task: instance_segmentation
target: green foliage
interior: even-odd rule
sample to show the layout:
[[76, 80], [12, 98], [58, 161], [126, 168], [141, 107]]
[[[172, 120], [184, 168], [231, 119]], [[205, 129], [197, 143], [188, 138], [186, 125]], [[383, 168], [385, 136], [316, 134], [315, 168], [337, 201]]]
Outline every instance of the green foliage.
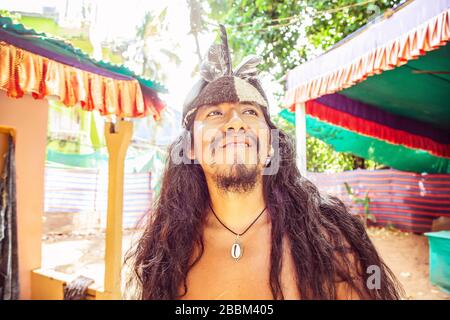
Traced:
[[275, 71], [274, 75], [278, 78], [284, 75], [287, 70], [291, 69], [303, 61], [300, 57], [305, 57], [306, 53], [303, 48], [299, 48], [293, 51], [299, 38], [298, 23], [292, 25], [288, 28], [271, 28], [270, 25], [274, 25], [278, 22], [273, 22], [267, 23], [267, 21], [273, 19], [286, 18], [302, 11], [302, 5], [292, 1], [271, 1], [267, 0], [251, 1], [242, 0], [232, 1], [218, 1], [213, 0], [209, 1], [211, 8], [211, 18], [215, 21], [221, 22], [225, 24], [228, 30], [230, 47], [233, 52], [235, 62], [241, 61], [243, 57], [249, 54], [260, 54], [263, 58], [263, 63], [260, 69], [267, 71], [271, 70]]
[[285, 75], [287, 71], [304, 62], [313, 55], [328, 48], [365, 24], [376, 15], [401, 2], [403, 0], [379, 0], [369, 1], [329, 0], [300, 1], [282, 0], [207, 0], [210, 7], [209, 18], [216, 22], [224, 23], [228, 28], [230, 46], [234, 52], [235, 61], [240, 61], [245, 55], [257, 53], [263, 57], [264, 63], [260, 69], [271, 72], [278, 79]]
[[340, 172], [344, 171], [353, 170], [354, 166], [353, 155], [349, 153], [341, 153], [334, 150], [331, 146], [320, 140], [314, 137], [310, 136], [307, 139], [307, 170], [313, 172]]
[[[311, 172], [334, 172], [332, 173], [347, 171], [356, 169], [355, 162], [355, 156], [350, 153], [336, 152], [333, 147], [314, 137], [307, 135], [307, 157], [307, 170]], [[277, 115], [270, 116], [274, 124], [281, 130], [289, 135], [294, 142], [296, 138], [295, 133], [295, 126], [277, 114]], [[372, 160], [364, 159], [364, 168], [366, 169], [373, 170], [383, 168], [384, 166]]]
[[356, 196], [355, 192], [347, 182], [344, 182], [344, 184], [350, 199], [355, 205], [362, 205], [364, 209], [364, 213], [360, 216], [362, 219], [364, 226], [367, 227], [367, 221], [369, 220], [376, 223], [376, 219], [374, 215], [370, 213], [369, 207], [370, 205], [370, 199], [368, 195], [369, 194], [368, 190], [365, 194], [364, 197], [360, 197]]
[[0, 16], [2, 17], [6, 17], [10, 18], [13, 22], [14, 23], [19, 23], [19, 21], [21, 17], [21, 15], [17, 13], [12, 13], [7, 10], [1, 9], [0, 10]]
[[[340, 153], [335, 151], [331, 146], [312, 136], [307, 136], [307, 170], [311, 172], [340, 172], [353, 169], [353, 156], [348, 153]], [[295, 133], [295, 126], [283, 118], [279, 115], [273, 115], [271, 118], [275, 125], [281, 130], [289, 135], [294, 142], [296, 138]]]
[[181, 64], [181, 59], [175, 50], [179, 48], [179, 44], [172, 41], [167, 41], [169, 21], [167, 18], [167, 5], [158, 12], [146, 12], [143, 20], [138, 26], [136, 30], [136, 36], [133, 42], [130, 43], [125, 53], [127, 62], [131, 62], [135, 64], [136, 73], [146, 77], [155, 79], [163, 83], [167, 78], [166, 70], [163, 63], [173, 63], [177, 65]]
[[[260, 66], [261, 70], [269, 72], [276, 79], [280, 79], [290, 70], [330, 47], [350, 34], [387, 9], [396, 5], [403, 0], [317, 0], [313, 1], [267, 0], [208, 0], [210, 11], [207, 17], [212, 21], [225, 24], [228, 31], [229, 43], [233, 53], [233, 62], [240, 62], [244, 56], [251, 54], [258, 54], [262, 56], [264, 63]], [[376, 169], [383, 166], [373, 161], [360, 159], [349, 153], [338, 153], [329, 145], [313, 137], [307, 137], [307, 170], [315, 172], [338, 172], [355, 169], [361, 160], [365, 169]], [[295, 139], [295, 126], [277, 115], [272, 117], [275, 124]], [[279, 97], [282, 93], [273, 93]]]
[[[353, 164], [354, 164], [353, 155], [346, 153], [340, 153], [335, 151], [331, 146], [316, 138], [311, 136], [307, 136], [306, 146], [307, 150], [307, 170], [311, 172], [340, 172], [354, 169]], [[275, 125], [281, 130], [289, 135], [294, 142], [296, 138], [295, 133], [295, 126], [283, 118], [279, 115], [273, 115], [271, 118]]]
[[271, 116], [271, 119], [274, 124], [281, 130], [287, 134], [291, 137], [294, 142], [296, 137], [295, 132], [295, 126], [293, 125], [283, 118], [278, 114]]
[[400, 3], [402, 0], [379, 0], [373, 1], [361, 0], [357, 1], [339, 0], [341, 1], [333, 0], [308, 1], [313, 8], [314, 22], [307, 28], [308, 40], [316, 47], [327, 49], [346, 36], [355, 31], [364, 25], [370, 20], [386, 10], [391, 8]]
[[[385, 168], [387, 167], [383, 165], [372, 160], [360, 158], [350, 153], [335, 151], [332, 146], [312, 136], [307, 136], [307, 170], [311, 172], [334, 172], [332, 173], [354, 170], [358, 168], [373, 170]], [[363, 160], [363, 164], [361, 167], [356, 160]]]
[[38, 32], [42, 32], [48, 34], [55, 35], [59, 35], [61, 32], [60, 28], [57, 23], [54, 19], [40, 16], [30, 16], [23, 14], [20, 19], [20, 23], [21, 23], [26, 26], [34, 29]]

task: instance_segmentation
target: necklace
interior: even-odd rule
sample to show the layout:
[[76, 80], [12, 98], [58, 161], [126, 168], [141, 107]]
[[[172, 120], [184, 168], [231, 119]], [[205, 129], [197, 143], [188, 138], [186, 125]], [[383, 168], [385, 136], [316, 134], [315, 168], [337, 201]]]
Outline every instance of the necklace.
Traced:
[[231, 248], [231, 255], [235, 260], [236, 262], [242, 257], [243, 253], [243, 246], [240, 240], [240, 237], [246, 233], [253, 225], [265, 211], [267, 207], [265, 207], [253, 222], [246, 228], [244, 232], [240, 233], [237, 233], [232, 230], [225, 225], [219, 218], [216, 214], [211, 205], [210, 203], [209, 206], [214, 215], [221, 225], [231, 232], [236, 235], [235, 241], [234, 242]]

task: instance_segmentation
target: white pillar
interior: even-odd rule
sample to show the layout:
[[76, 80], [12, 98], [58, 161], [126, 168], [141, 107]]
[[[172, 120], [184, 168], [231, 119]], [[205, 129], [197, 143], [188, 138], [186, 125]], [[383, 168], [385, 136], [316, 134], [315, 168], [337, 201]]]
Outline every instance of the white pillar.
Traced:
[[296, 143], [297, 161], [297, 165], [302, 175], [302, 176], [306, 177], [307, 172], [306, 169], [306, 123], [305, 102], [301, 103], [297, 103], [295, 112], [296, 128]]

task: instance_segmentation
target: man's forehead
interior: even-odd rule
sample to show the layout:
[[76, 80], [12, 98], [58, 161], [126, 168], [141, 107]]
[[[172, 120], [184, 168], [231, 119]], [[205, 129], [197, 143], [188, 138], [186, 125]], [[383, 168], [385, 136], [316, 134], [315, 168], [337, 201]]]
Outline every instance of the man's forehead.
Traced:
[[226, 109], [230, 109], [238, 107], [251, 106], [261, 110], [262, 109], [258, 104], [251, 102], [239, 102], [235, 103], [231, 102], [222, 102], [224, 103], [217, 104], [211, 105], [213, 104], [208, 105], [204, 105], [199, 108], [199, 110], [204, 110], [209, 108], [216, 107], [226, 110]]

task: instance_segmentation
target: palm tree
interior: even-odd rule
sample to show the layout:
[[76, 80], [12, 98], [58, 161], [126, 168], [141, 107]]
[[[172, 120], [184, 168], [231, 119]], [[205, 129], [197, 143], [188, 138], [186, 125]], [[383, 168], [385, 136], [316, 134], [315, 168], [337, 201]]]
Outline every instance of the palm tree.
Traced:
[[166, 78], [162, 65], [166, 62], [179, 64], [181, 61], [177, 54], [173, 52], [179, 47], [179, 43], [174, 43], [172, 38], [167, 36], [168, 24], [166, 20], [167, 10], [167, 6], [157, 14], [150, 12], [146, 13], [142, 23], [137, 29], [135, 40], [129, 43], [127, 51], [123, 54], [127, 57], [127, 64], [138, 73], [145, 77], [148, 77], [163, 82]]
[[190, 10], [190, 25], [191, 29], [190, 32], [194, 37], [196, 45], [196, 53], [199, 60], [200, 65], [202, 61], [202, 57], [199, 44], [198, 36], [205, 28], [205, 21], [203, 18], [203, 9], [200, 2], [197, 0], [187, 0], [188, 6]]

